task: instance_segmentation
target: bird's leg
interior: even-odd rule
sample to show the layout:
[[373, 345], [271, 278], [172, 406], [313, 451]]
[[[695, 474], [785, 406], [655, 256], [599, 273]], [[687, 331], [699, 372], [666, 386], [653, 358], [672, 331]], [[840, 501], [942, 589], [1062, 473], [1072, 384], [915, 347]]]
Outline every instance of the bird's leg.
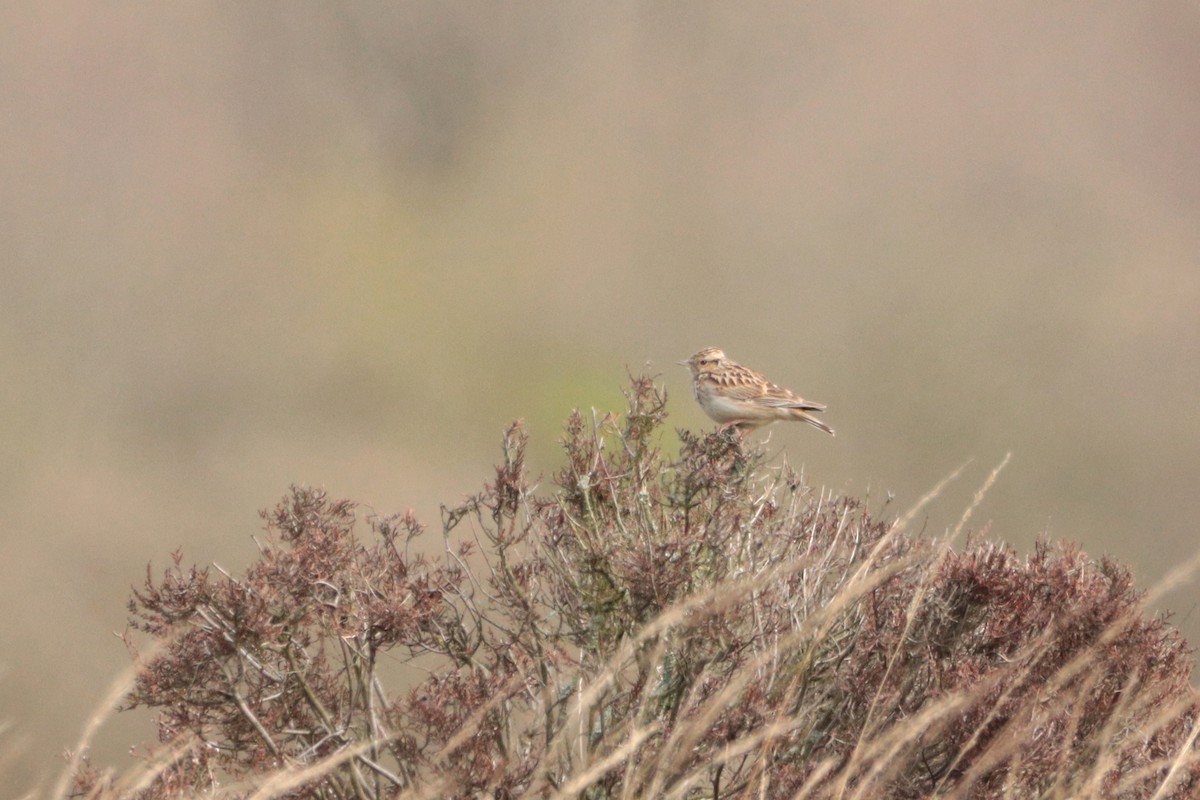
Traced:
[[735, 421], [722, 424], [718, 429], [723, 432], [730, 431], [736, 433], [739, 443], [743, 440], [748, 433], [753, 430], [753, 426], [747, 425], [740, 421]]

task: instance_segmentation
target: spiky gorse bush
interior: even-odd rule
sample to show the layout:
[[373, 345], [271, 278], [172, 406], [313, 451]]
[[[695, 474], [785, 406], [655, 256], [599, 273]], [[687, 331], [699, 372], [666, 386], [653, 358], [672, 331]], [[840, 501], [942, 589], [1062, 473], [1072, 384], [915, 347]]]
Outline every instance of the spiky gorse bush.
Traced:
[[[772, 467], [729, 433], [683, 433], [680, 456], [670, 462], [659, 452], [666, 398], [648, 378], [635, 378], [625, 415], [589, 421], [576, 412], [565, 427], [565, 461], [550, 491], [534, 492], [524, 465], [525, 435], [518, 423], [508, 430], [496, 478], [468, 502], [443, 510], [441, 541], [410, 516], [368, 519], [361, 539], [353, 504], [298, 487], [270, 514], [259, 560], [242, 577], [176, 565], [133, 594], [134, 627], [164, 645], [145, 660], [128, 705], [153, 707], [164, 749], [148, 760], [142, 795], [152, 798], [241, 795], [329, 798], [582, 798], [1193, 797], [1200, 791], [1196, 751], [1197, 702], [1189, 683], [1189, 651], [1171, 627], [1142, 611], [1127, 570], [1064, 546], [1041, 544], [1027, 560], [984, 540], [957, 549], [909, 536], [902, 525], [874, 519], [859, 500], [813, 491], [788, 466]], [[116, 780], [93, 772], [79, 778], [79, 794], [115, 793]], [[410, 665], [407, 692], [383, 684], [397, 663]]]

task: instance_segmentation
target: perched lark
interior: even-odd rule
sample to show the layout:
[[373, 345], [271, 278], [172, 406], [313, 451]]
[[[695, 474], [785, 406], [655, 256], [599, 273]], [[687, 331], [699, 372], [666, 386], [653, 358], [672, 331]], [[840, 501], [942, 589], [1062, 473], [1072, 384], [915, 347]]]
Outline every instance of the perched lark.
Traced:
[[747, 431], [781, 420], [803, 421], [832, 435], [835, 431], [810, 413], [825, 411], [825, 405], [801, 399], [788, 390], [775, 385], [758, 373], [727, 358], [721, 349], [707, 347], [679, 364], [690, 367], [693, 377], [695, 398], [706, 413], [724, 427], [734, 427], [740, 431]]

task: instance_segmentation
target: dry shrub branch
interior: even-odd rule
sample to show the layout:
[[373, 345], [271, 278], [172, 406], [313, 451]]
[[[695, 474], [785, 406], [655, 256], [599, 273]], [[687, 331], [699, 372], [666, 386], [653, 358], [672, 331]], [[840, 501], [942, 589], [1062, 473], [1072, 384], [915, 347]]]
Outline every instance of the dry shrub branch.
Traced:
[[[183, 558], [135, 591], [129, 607], [136, 632], [165, 644], [143, 663], [126, 705], [154, 708], [161, 745], [147, 756], [147, 776], [139, 783], [85, 768], [74, 783], [76, 796], [370, 798], [641, 798], [1194, 797], [1200, 790], [1196, 696], [1190, 685], [1190, 651], [1169, 624], [1145, 612], [1126, 568], [1062, 544], [1041, 543], [1027, 559], [989, 540], [972, 539], [956, 550], [910, 536], [902, 525], [874, 518], [860, 500], [813, 491], [791, 468], [765, 466], [762, 454], [723, 432], [699, 436], [680, 430], [681, 455], [668, 461], [659, 450], [667, 399], [648, 377], [633, 378], [624, 415], [568, 419], [553, 491], [534, 492], [524, 465], [526, 437], [519, 423], [506, 431], [502, 462], [482, 492], [443, 512], [440, 533], [432, 535], [410, 514], [361, 520], [354, 504], [299, 487], [268, 513], [258, 561], [240, 577], [184, 565]], [[379, 672], [384, 661], [411, 665], [418, 685], [406, 694], [388, 690]]]

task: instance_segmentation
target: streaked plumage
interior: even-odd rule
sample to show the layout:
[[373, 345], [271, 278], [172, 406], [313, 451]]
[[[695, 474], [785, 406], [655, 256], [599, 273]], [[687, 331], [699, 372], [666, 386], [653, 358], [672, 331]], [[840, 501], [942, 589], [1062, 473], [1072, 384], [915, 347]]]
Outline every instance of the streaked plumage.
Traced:
[[832, 435], [834, 430], [815, 417], [812, 413], [825, 411], [826, 405], [805, 400], [769, 381], [760, 374], [731, 360], [719, 348], [705, 348], [679, 364], [691, 368], [695, 398], [707, 415], [723, 426], [732, 426], [742, 430], [750, 430], [781, 420], [803, 421]]

